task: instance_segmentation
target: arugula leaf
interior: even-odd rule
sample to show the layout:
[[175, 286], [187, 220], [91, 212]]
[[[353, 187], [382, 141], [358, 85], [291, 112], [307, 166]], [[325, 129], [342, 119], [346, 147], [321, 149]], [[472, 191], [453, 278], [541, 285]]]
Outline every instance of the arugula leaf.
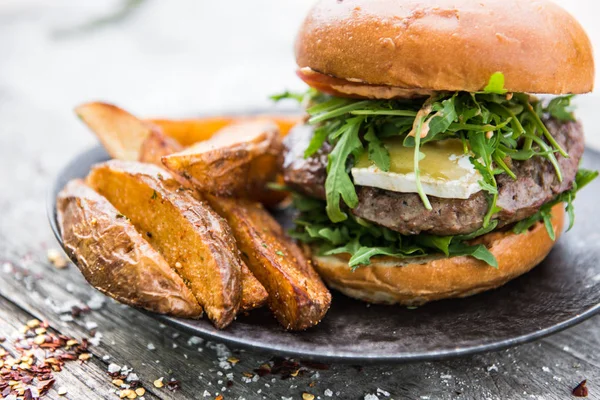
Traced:
[[484, 89], [484, 93], [506, 94], [508, 90], [504, 89], [505, 79], [504, 74], [500, 72], [496, 72], [491, 76], [487, 85]]
[[359, 138], [359, 129], [363, 119], [362, 117], [354, 117], [346, 121], [345, 125], [341, 128], [343, 131], [338, 141], [331, 152], [328, 157], [327, 175], [325, 186], [327, 201], [326, 211], [332, 222], [339, 222], [345, 220], [348, 216], [340, 209], [340, 196], [351, 209], [358, 205], [358, 198], [353, 184], [347, 171], [347, 162], [350, 155], [357, 150], [363, 149], [362, 143]]
[[547, 106], [544, 111], [548, 113], [553, 117], [563, 122], [576, 121], [571, 105], [571, 101], [574, 96], [572, 95], [563, 96], [557, 97], [551, 100]]
[[383, 171], [388, 172], [391, 164], [389, 152], [383, 143], [379, 139], [376, 135], [373, 127], [371, 126], [364, 137], [368, 144], [368, 150], [369, 160], [375, 163], [378, 168]]
[[306, 159], [310, 157], [316, 153], [323, 145], [327, 139], [329, 132], [325, 127], [320, 127], [315, 130], [313, 136], [307, 148], [304, 153], [304, 158]]
[[468, 245], [464, 243], [455, 243], [450, 248], [450, 256], [470, 256], [485, 262], [489, 265], [495, 268], [498, 268], [498, 263], [494, 255], [482, 244], [472, 245]]
[[420, 173], [419, 162], [423, 157], [423, 153], [420, 152], [420, 144], [422, 129], [423, 129], [424, 117], [420, 118], [422, 119], [416, 121], [417, 126], [415, 135], [414, 158], [414, 168], [415, 180], [418, 193], [424, 205], [427, 210], [432, 210], [432, 207], [427, 196], [424, 191], [422, 185], [420, 178]]
[[286, 91], [281, 93], [270, 96], [270, 99], [276, 102], [278, 102], [285, 99], [289, 99], [294, 100], [300, 103], [302, 102], [304, 98], [306, 93], [300, 93], [294, 92]]
[[543, 220], [545, 223], [547, 231], [551, 238], [554, 237], [554, 231], [549, 223], [549, 217], [551, 214], [551, 209], [556, 205], [560, 203], [566, 203], [566, 210], [569, 216], [570, 221], [568, 229], [571, 229], [575, 220], [573, 200], [575, 200], [577, 192], [580, 190], [592, 181], [598, 177], [598, 171], [592, 171], [584, 169], [579, 169], [576, 175], [575, 181], [571, 190], [562, 193], [553, 200], [543, 205], [538, 212], [528, 218], [517, 223], [513, 228], [513, 232], [520, 234], [525, 232], [538, 222]]
[[451, 255], [449, 250], [451, 242], [453, 238], [452, 236], [442, 236], [424, 235], [420, 235], [417, 239], [418, 243], [427, 247], [437, 249], [443, 253], [447, 256]]

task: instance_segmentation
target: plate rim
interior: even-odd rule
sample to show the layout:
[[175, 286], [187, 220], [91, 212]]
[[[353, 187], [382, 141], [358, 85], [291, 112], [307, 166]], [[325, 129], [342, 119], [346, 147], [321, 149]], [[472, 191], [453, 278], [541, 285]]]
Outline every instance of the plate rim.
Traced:
[[[349, 364], [358, 362], [367, 364], [404, 363], [427, 361], [444, 360], [478, 354], [498, 351], [535, 341], [562, 331], [583, 322], [600, 313], [600, 302], [582, 313], [561, 322], [540, 330], [514, 337], [484, 344], [460, 347], [447, 350], [396, 353], [392, 355], [358, 355], [354, 352], [342, 351], [334, 353], [328, 353], [306, 350], [295, 350], [288, 347], [249, 340], [231, 335], [226, 330], [218, 331], [210, 325], [208, 329], [200, 327], [194, 328], [187, 325], [178, 318], [151, 312], [133, 307], [129, 307], [168, 325], [194, 335], [201, 336], [206, 339], [260, 352], [268, 352], [280, 355], [330, 362]], [[64, 247], [58, 223], [56, 208], [56, 195], [62, 188], [58, 187], [62, 179], [74, 166], [86, 161], [91, 155], [105, 150], [98, 144], [79, 153], [59, 169], [47, 191], [46, 206], [47, 215], [51, 229], [58, 243], [71, 260], [75, 264]], [[585, 152], [592, 153], [600, 159], [600, 151], [586, 146]], [[295, 332], [296, 335], [303, 332]]]

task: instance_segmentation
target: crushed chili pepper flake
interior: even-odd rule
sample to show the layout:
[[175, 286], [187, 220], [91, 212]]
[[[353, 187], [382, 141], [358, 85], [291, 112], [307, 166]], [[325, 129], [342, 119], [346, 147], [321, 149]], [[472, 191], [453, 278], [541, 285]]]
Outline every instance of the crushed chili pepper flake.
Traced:
[[158, 388], [160, 388], [164, 387], [164, 383], [163, 382], [164, 378], [162, 377], [153, 382], [154, 386]]
[[219, 396], [215, 397], [215, 400], [223, 400], [224, 396], [223, 398], [223, 395], [219, 394], [221, 395], [217, 395]]
[[92, 354], [90, 353], [83, 353], [79, 355], [78, 359], [82, 361], [86, 361], [90, 359], [92, 356]]
[[316, 382], [311, 382], [310, 384], [309, 382], [309, 387], [314, 387], [316, 384]]
[[226, 360], [233, 365], [236, 365], [240, 360], [234, 357], [230, 357]]
[[27, 322], [26, 325], [29, 329], [31, 329], [39, 327], [40, 323], [40, 321], [36, 319], [32, 319]]
[[315, 396], [309, 393], [305, 392], [302, 395], [302, 399], [305, 400], [314, 400]]
[[179, 381], [172, 379], [167, 383], [167, 387], [169, 390], [174, 392], [180, 389], [181, 388], [181, 384]]
[[24, 390], [23, 393], [23, 399], [26, 400], [33, 400], [33, 396], [31, 390], [31, 389], [27, 388], [29, 389]]
[[572, 391], [573, 396], [578, 397], [587, 397], [589, 393], [588, 391], [587, 384], [587, 380], [582, 380]]

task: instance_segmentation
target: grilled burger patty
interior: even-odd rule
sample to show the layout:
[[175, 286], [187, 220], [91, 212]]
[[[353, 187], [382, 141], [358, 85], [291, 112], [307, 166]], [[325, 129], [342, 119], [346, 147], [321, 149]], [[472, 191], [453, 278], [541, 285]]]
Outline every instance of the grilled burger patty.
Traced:
[[[429, 196], [433, 210], [426, 210], [417, 193], [401, 193], [364, 186], [356, 186], [359, 202], [358, 206], [350, 211], [356, 216], [406, 235], [425, 233], [442, 236], [472, 233], [481, 227], [488, 208], [487, 194], [483, 190], [466, 199], [448, 199]], [[497, 176], [498, 189], [499, 195], [497, 205], [503, 210], [494, 216], [499, 222], [499, 226], [504, 226], [524, 219], [534, 214], [543, 205], [564, 191], [571, 189], [584, 148], [583, 130], [579, 122], [562, 122], [552, 119], [544, 121], [551, 134], [565, 151], [569, 154], [569, 159], [556, 154], [563, 176], [563, 181], [559, 182], [554, 169], [550, 162], [541, 157], [534, 157], [525, 161], [513, 161], [512, 170], [517, 177], [516, 181], [506, 174]], [[294, 127], [284, 141], [285, 147], [284, 178], [287, 185], [304, 194], [325, 200], [325, 187], [327, 156], [332, 147], [327, 143], [312, 157], [304, 160], [303, 153], [312, 137], [313, 127], [305, 125]]]

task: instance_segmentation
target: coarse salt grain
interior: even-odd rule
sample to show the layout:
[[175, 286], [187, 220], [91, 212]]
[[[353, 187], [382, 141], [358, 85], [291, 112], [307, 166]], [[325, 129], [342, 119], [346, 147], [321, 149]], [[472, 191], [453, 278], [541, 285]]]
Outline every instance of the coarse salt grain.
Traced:
[[120, 372], [121, 368], [120, 366], [114, 363], [110, 363], [108, 367], [108, 372], [112, 374], [113, 373], [115, 373]]

